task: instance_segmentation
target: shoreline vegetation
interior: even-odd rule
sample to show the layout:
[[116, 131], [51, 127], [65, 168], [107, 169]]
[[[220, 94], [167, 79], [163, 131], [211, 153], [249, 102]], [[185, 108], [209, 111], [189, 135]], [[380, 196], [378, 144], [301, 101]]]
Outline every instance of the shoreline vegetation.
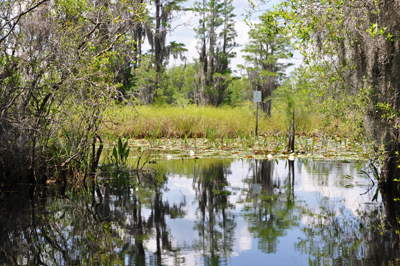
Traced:
[[[255, 105], [251, 104], [236, 107], [226, 106], [221, 107], [188, 105], [184, 107], [165, 105], [160, 106], [148, 105], [134, 107], [124, 106], [115, 106], [107, 110], [108, 121], [103, 124], [105, 125], [100, 131], [100, 135], [106, 135], [121, 136], [127, 138], [144, 138], [148, 137], [167, 138], [206, 138], [215, 137], [219, 138], [228, 137], [232, 138], [247, 135], [254, 135], [256, 122]], [[340, 136], [355, 139], [360, 139], [360, 134], [358, 128], [348, 123], [344, 123], [338, 119], [329, 118], [315, 111], [307, 112], [301, 111], [295, 113], [295, 132], [296, 136], [318, 137], [329, 136], [327, 137]], [[258, 119], [258, 136], [282, 135], [286, 135], [291, 122], [283, 109], [279, 106], [274, 108], [270, 117], [260, 112]]]
[[362, 161], [369, 160], [372, 156], [372, 150], [369, 144], [356, 128], [334, 119], [328, 119], [326, 115], [315, 112], [299, 111], [295, 116], [295, 136], [294, 152], [288, 151], [288, 129], [290, 120], [284, 110], [285, 106], [281, 104], [276, 104], [270, 117], [259, 113], [258, 137], [254, 135], [256, 119], [254, 104], [249, 104], [238, 107], [187, 106], [181, 107], [168, 105], [156, 106], [139, 106], [134, 108], [127, 106], [118, 106], [108, 109], [107, 116], [111, 118], [100, 131], [105, 143], [101, 164], [115, 165], [112, 149], [116, 147], [118, 155], [127, 152], [118, 150], [118, 141], [122, 140], [130, 151], [130, 155], [126, 160], [127, 165], [138, 168], [143, 164], [160, 160], [183, 159], [220, 158], [278, 159], [311, 158], [317, 160]]

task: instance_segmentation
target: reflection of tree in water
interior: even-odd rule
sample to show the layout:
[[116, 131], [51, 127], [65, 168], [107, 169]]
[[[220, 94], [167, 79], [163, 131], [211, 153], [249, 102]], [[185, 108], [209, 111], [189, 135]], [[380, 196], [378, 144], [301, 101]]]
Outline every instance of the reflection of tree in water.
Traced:
[[368, 204], [362, 204], [355, 215], [349, 210], [342, 208], [338, 214], [334, 205], [328, 201], [319, 203], [322, 204], [317, 211], [307, 210], [307, 226], [303, 229], [306, 235], [297, 245], [298, 249], [310, 256], [309, 265], [399, 265], [400, 258], [399, 239], [399, 233], [400, 228], [398, 219], [399, 215], [400, 205], [391, 198], [389, 206], [385, 200], [380, 205]]
[[310, 159], [297, 159], [296, 162], [296, 166], [300, 175], [302, 175], [302, 171], [306, 172], [308, 177], [312, 178], [313, 182], [318, 186], [328, 186], [334, 182], [338, 182], [340, 186], [344, 186], [346, 179], [342, 178], [332, 178], [333, 176], [338, 177], [343, 177], [344, 175], [357, 172], [355, 169], [363, 164], [363, 162], [356, 163], [344, 162], [336, 161], [338, 162], [326, 161], [319, 161], [317, 160], [313, 161]]
[[[0, 264], [52, 265], [97, 264], [162, 265], [167, 259], [171, 265], [186, 264], [183, 260], [184, 251], [176, 247], [166, 222], [167, 217], [185, 217], [185, 197], [174, 206], [165, 201], [166, 177], [163, 173], [155, 175], [143, 173], [140, 184], [131, 176], [121, 184], [117, 179], [102, 178], [87, 183], [87, 187], [68, 186], [64, 188], [53, 186], [0, 189]], [[286, 168], [289, 173], [279, 179], [274, 173], [274, 161], [252, 161], [243, 191], [244, 216], [247, 221], [249, 230], [259, 243], [259, 249], [266, 253], [276, 252], [279, 239], [287, 234], [289, 228], [299, 225], [300, 214], [307, 225], [304, 229], [305, 237], [298, 242], [297, 248], [310, 256], [310, 265], [397, 265], [400, 257], [399, 226], [400, 209], [399, 202], [392, 199], [396, 196], [386, 194], [382, 195], [385, 209], [378, 209], [373, 205], [366, 205], [361, 208], [357, 217], [344, 209], [342, 214], [335, 211], [329, 201], [322, 202], [318, 211], [306, 209], [293, 193], [293, 186], [295, 179], [293, 162], [289, 162]], [[223, 265], [232, 254], [236, 222], [228, 196], [230, 192], [228, 188], [229, 162], [215, 162], [195, 167], [193, 183], [198, 204], [195, 228], [200, 235], [193, 245], [194, 251], [201, 256], [205, 265]]]
[[[114, 213], [123, 208], [124, 216], [114, 220], [115, 227], [124, 231], [125, 237], [125, 243], [123, 247], [125, 255], [129, 257], [129, 261], [135, 265], [161, 265], [164, 258], [171, 257], [176, 260], [173, 264], [178, 265], [180, 260], [179, 257], [179, 249], [173, 247], [172, 243], [172, 239], [166, 224], [166, 216], [168, 215], [172, 218], [177, 217], [181, 217], [185, 215], [183, 208], [187, 203], [184, 197], [181, 203], [172, 205], [162, 199], [163, 191], [167, 189], [164, 182], [167, 177], [163, 174], [158, 174], [158, 176], [153, 174], [149, 174], [141, 177], [142, 182], [140, 186], [137, 186], [130, 189], [117, 189], [117, 187], [108, 186], [104, 189], [116, 189], [111, 195], [119, 197], [105, 206], [115, 206]], [[150, 238], [155, 240], [155, 253], [146, 252], [144, 242]], [[143, 208], [150, 209], [150, 215], [144, 219], [142, 212]], [[132, 189], [135, 192], [131, 193]], [[114, 214], [114, 217], [118, 216]]]
[[275, 189], [279, 189], [282, 185], [280, 179], [273, 179], [274, 161], [265, 160], [261, 161], [255, 160], [249, 164], [249, 174], [248, 178], [249, 184], [253, 185], [256, 184], [260, 184], [261, 190], [269, 194], [273, 194]]
[[[56, 187], [49, 189], [37, 187], [33, 187], [28, 191], [19, 189], [20, 193], [2, 194], [0, 200], [0, 263], [17, 264], [51, 265], [106, 264], [123, 264], [126, 260], [135, 265], [161, 265], [162, 256], [171, 256], [179, 262], [179, 249], [173, 249], [165, 220], [165, 215], [176, 214], [184, 215], [182, 208], [185, 204], [185, 200], [177, 205], [171, 206], [166, 202], [162, 201], [163, 182], [154, 182], [156, 178], [148, 175], [148, 182], [142, 182], [143, 187], [130, 185], [119, 187], [114, 180], [105, 179], [98, 183], [94, 182], [87, 188], [68, 187], [60, 190]], [[144, 242], [155, 233], [156, 253], [145, 252]], [[145, 207], [152, 211], [146, 220], [141, 210]]]
[[[115, 258], [116, 255], [111, 246], [115, 239], [110, 233], [110, 227], [108, 223], [100, 223], [87, 201], [82, 201], [84, 194], [76, 194], [71, 191], [66, 195], [61, 195], [55, 190], [48, 190], [33, 186], [29, 193], [21, 193], [12, 201], [18, 201], [22, 204], [27, 204], [26, 208], [27, 212], [22, 212], [17, 209], [9, 214], [8, 219], [24, 220], [24, 224], [19, 226], [13, 226], [12, 221], [8, 221], [1, 217], [1, 222], [3, 230], [0, 248], [5, 261], [12, 264], [22, 264], [26, 260], [30, 264], [39, 265], [44, 264], [48, 265], [57, 264], [75, 265], [81, 262], [87, 263], [94, 260], [93, 256], [95, 252], [99, 254], [107, 254], [108, 257]], [[6, 197], [3, 202], [7, 207], [9, 204], [10, 197]], [[105, 256], [97, 258], [99, 262], [105, 260]], [[78, 199], [71, 200], [74, 196]]]
[[[320, 207], [315, 210], [308, 209], [304, 211], [303, 218], [306, 224], [303, 230], [307, 236], [297, 244], [297, 248], [304, 253], [310, 255], [309, 265], [399, 265], [400, 252], [399, 247], [399, 238], [396, 230], [400, 229], [398, 221], [400, 206], [393, 207], [398, 204], [394, 199], [393, 195], [386, 196], [382, 193], [383, 203], [377, 204], [361, 204], [356, 213], [340, 205], [340, 202], [332, 202], [327, 198], [321, 198], [319, 203]], [[336, 178], [341, 177], [345, 174], [356, 172], [356, 164], [352, 163], [335, 163], [335, 167], [332, 169], [331, 165], [324, 162], [310, 162], [303, 167], [307, 172], [320, 186], [327, 186], [332, 182], [339, 182], [341, 186], [344, 186], [343, 178]], [[374, 195], [371, 193], [370, 201]], [[384, 205], [385, 211], [382, 208]]]
[[[249, 182], [249, 188], [245, 190], [246, 196], [243, 214], [248, 223], [248, 228], [255, 238], [259, 238], [259, 249], [266, 253], [275, 253], [277, 249], [278, 238], [286, 235], [286, 231], [290, 228], [298, 225], [300, 218], [300, 208], [295, 205], [295, 200], [293, 192], [294, 174], [294, 161], [288, 161], [288, 176], [283, 181], [273, 176], [274, 166], [275, 161], [262, 160], [264, 161], [254, 161], [250, 164], [249, 175], [246, 180]], [[261, 188], [259, 192], [255, 189], [258, 185]]]
[[199, 231], [200, 240], [196, 240], [194, 244], [194, 250], [201, 253], [204, 260], [204, 265], [220, 265], [223, 259], [229, 258], [232, 251], [234, 232], [236, 225], [233, 214], [229, 211], [235, 207], [227, 201], [230, 193], [226, 188], [228, 186], [227, 175], [230, 174], [229, 165], [221, 161], [215, 161], [214, 164], [196, 170], [194, 174], [193, 184], [198, 202], [199, 206], [197, 210], [197, 214], [200, 219], [196, 222], [195, 229]]

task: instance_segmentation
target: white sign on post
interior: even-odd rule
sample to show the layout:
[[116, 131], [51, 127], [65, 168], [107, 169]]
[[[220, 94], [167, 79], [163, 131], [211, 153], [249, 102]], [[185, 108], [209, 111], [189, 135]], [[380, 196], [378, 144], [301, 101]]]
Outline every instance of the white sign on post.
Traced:
[[261, 102], [261, 91], [254, 91], [254, 101], [255, 103], [260, 102]]
[[252, 186], [253, 194], [257, 195], [261, 194], [261, 184], [255, 183], [256, 184], [252, 184]]

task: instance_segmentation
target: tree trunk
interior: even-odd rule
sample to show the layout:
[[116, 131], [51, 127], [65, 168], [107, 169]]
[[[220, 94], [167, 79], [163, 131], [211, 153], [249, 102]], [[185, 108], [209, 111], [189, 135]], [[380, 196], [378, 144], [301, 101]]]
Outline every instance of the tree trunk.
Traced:
[[161, 5], [160, 0], [156, 0], [155, 2], [156, 8], [156, 26], [154, 38], [155, 50], [155, 59], [156, 71], [158, 74], [161, 70], [161, 48], [162, 50], [161, 43]]
[[[263, 112], [266, 114], [268, 115], [266, 116], [271, 116], [271, 99], [269, 99], [267, 100], [261, 104]], [[271, 96], [269, 95], [268, 95], [265, 97], [262, 98], [268, 98]]]
[[209, 67], [207, 75], [207, 80], [206, 84], [208, 87], [211, 83], [212, 84], [213, 75], [215, 71], [214, 66], [214, 61], [215, 33], [215, 24], [214, 26], [215, 20], [215, 7], [212, 7], [210, 23], [209, 36]]
[[[387, 191], [389, 193], [395, 195], [399, 198], [400, 192], [400, 182], [393, 180], [396, 179], [400, 179], [400, 170], [399, 166], [400, 162], [400, 149], [399, 136], [400, 132], [399, 129], [393, 129], [393, 138], [390, 138], [388, 133], [386, 138], [387, 142], [386, 153], [384, 161], [384, 165], [380, 175], [379, 181], [378, 183], [380, 188]], [[387, 140], [392, 139], [389, 141]]]

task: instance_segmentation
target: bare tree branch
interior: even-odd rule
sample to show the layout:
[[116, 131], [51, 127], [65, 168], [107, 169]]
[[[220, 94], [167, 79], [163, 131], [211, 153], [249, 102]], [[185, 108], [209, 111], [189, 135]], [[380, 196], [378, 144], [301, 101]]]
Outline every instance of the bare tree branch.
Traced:
[[13, 31], [15, 27], [18, 23], [22, 16], [23, 16], [32, 11], [38, 7], [42, 4], [49, 1], [50, 0], [43, 0], [41, 1], [32, 7], [23, 12], [7, 21], [5, 24], [0, 27], [0, 31], [1, 30], [7, 25], [10, 24], [13, 20], [17, 19], [17, 20], [12, 26], [8, 33], [3, 37], [0, 39], [0, 43], [2, 43]]

